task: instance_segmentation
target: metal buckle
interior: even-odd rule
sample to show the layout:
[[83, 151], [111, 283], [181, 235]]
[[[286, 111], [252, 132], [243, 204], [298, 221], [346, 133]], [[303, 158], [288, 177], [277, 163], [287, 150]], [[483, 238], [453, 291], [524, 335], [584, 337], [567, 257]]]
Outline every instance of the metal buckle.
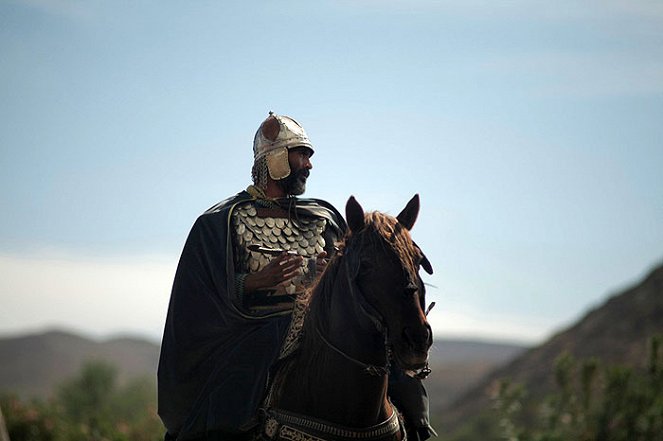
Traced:
[[427, 364], [424, 368], [422, 368], [419, 372], [415, 374], [415, 378], [422, 380], [428, 377], [432, 371]]

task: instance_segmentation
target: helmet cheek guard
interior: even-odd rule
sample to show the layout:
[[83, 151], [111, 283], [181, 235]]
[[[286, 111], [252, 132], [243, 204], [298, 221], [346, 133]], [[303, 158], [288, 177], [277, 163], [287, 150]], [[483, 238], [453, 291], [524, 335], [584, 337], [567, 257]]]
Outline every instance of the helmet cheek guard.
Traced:
[[272, 151], [266, 154], [266, 158], [269, 175], [273, 180], [278, 180], [283, 179], [289, 176], [291, 172], [288, 157], [288, 149], [284, 147]]
[[258, 161], [260, 158], [265, 157], [270, 178], [274, 180], [279, 180], [288, 177], [291, 172], [288, 157], [288, 151], [293, 148], [300, 147], [308, 147], [313, 154], [313, 147], [306, 133], [301, 125], [296, 121], [290, 117], [284, 115], [280, 115], [270, 112], [268, 117], [263, 121], [255, 135], [253, 147], [254, 155], [254, 161]]

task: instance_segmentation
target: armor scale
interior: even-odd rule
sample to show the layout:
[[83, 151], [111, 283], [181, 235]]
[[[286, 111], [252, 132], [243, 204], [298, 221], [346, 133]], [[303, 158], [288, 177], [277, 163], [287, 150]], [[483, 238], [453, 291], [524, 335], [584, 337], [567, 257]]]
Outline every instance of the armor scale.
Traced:
[[236, 207], [231, 217], [231, 224], [234, 231], [234, 262], [237, 273], [245, 274], [257, 272], [267, 266], [274, 256], [264, 253], [250, 250], [248, 246], [255, 245], [271, 249], [280, 249], [296, 253], [305, 259], [299, 275], [284, 285], [280, 285], [254, 293], [242, 293], [242, 301], [245, 307], [254, 312], [274, 312], [292, 309], [294, 298], [306, 288], [315, 279], [315, 257], [323, 251], [326, 243], [323, 236], [327, 223], [326, 219], [304, 216], [294, 219], [288, 217], [285, 211], [278, 209], [256, 208], [252, 203], [248, 202]]

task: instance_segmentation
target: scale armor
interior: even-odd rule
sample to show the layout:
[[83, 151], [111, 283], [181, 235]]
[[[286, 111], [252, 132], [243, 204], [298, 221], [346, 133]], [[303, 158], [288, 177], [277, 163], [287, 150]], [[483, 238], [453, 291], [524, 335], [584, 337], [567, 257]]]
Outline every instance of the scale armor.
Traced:
[[311, 284], [315, 277], [315, 267], [316, 257], [324, 250], [326, 242], [323, 236], [328, 223], [324, 218], [302, 217], [295, 219], [279, 216], [279, 210], [272, 213], [259, 213], [255, 206], [249, 202], [236, 207], [231, 216], [231, 224], [234, 231], [234, 255], [236, 272], [244, 274], [257, 272], [266, 267], [274, 256], [248, 249], [249, 245], [257, 245], [265, 248], [282, 250], [296, 253], [305, 259], [300, 273], [286, 285], [279, 285], [257, 295], [247, 295], [240, 293], [244, 305], [253, 312], [274, 312], [292, 309], [295, 295], [304, 291], [305, 287]]

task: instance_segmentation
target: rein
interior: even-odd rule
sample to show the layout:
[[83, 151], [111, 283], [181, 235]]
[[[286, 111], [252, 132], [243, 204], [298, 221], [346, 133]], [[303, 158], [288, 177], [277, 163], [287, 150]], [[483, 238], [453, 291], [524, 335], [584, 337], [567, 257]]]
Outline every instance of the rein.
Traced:
[[[387, 358], [387, 362], [385, 366], [377, 366], [365, 363], [358, 360], [350, 356], [327, 340], [323, 335], [320, 330], [318, 326], [315, 326], [316, 333], [320, 338], [328, 347], [336, 352], [345, 358], [363, 369], [368, 375], [378, 377], [383, 376], [388, 374], [390, 365], [389, 360], [389, 355]], [[387, 348], [387, 354], [389, 353]]]
[[[355, 299], [360, 311], [374, 324], [378, 332], [382, 333], [384, 338], [384, 346], [386, 358], [386, 362], [384, 366], [378, 366], [362, 362], [352, 357], [329, 341], [323, 334], [318, 325], [314, 326], [316, 333], [325, 345], [349, 361], [358, 366], [368, 375], [378, 377], [388, 375], [391, 363], [391, 351], [389, 347], [388, 335], [382, 319], [377, 312], [366, 300], [359, 290], [359, 296], [355, 295], [356, 290], [352, 283], [352, 279], [348, 275], [350, 292]], [[427, 362], [425, 366], [417, 371], [409, 370], [403, 370], [406, 375], [414, 378], [425, 379], [431, 372]], [[343, 259], [349, 274], [353, 274], [358, 270], [350, 271], [348, 260]], [[426, 310], [425, 314], [426, 316], [435, 305], [433, 301]]]
[[366, 300], [361, 292], [354, 286], [353, 279], [349, 274], [356, 274], [357, 270], [350, 267], [349, 259], [344, 259], [343, 263], [347, 270], [348, 287], [355, 304], [358, 306], [358, 310], [372, 322], [378, 332], [382, 334], [384, 339], [384, 348], [386, 361], [384, 366], [378, 366], [362, 362], [352, 357], [329, 341], [323, 334], [318, 325], [314, 326], [316, 333], [325, 345], [349, 361], [358, 366], [365, 372], [371, 376], [380, 377], [388, 374], [390, 365], [390, 351], [388, 345], [388, 338], [386, 328], [383, 323], [383, 320], [377, 312]]

